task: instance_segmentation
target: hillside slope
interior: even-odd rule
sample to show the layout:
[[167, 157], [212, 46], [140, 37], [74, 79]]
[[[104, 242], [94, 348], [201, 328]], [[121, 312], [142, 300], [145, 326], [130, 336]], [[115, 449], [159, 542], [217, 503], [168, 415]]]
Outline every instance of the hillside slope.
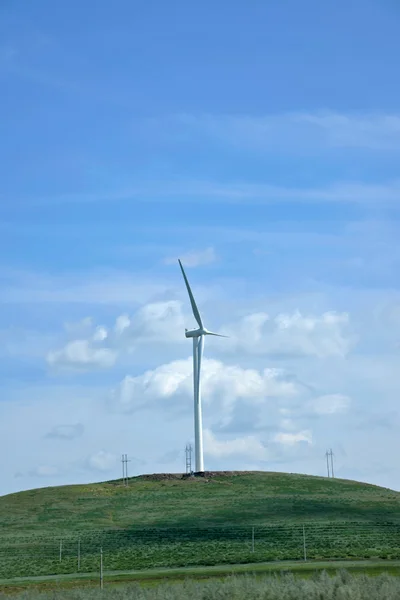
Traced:
[[183, 478], [177, 475], [156, 475], [131, 478], [127, 488], [119, 481], [38, 489], [0, 497], [0, 577], [62, 573], [97, 570], [100, 547], [104, 552], [105, 569], [127, 569], [246, 562], [302, 558], [306, 541], [308, 558], [400, 558], [400, 493], [372, 485], [337, 479], [279, 473], [253, 472], [207, 473], [205, 478]]
[[337, 521], [358, 521], [373, 522], [385, 520], [400, 521], [400, 493], [372, 485], [352, 481], [302, 475], [261, 472], [214, 473], [204, 478], [183, 479], [177, 475], [167, 475], [141, 476], [130, 479], [128, 487], [124, 487], [120, 480], [102, 483], [55, 487], [31, 490], [0, 497], [1, 535], [36, 532], [43, 534], [85, 529], [122, 528], [147, 525], [155, 527], [168, 527], [256, 525], [266, 525], [274, 522]]

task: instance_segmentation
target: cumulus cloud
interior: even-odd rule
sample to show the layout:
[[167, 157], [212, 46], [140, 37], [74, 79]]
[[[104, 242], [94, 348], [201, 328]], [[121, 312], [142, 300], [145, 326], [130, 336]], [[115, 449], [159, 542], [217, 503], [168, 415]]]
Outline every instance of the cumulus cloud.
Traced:
[[50, 477], [55, 476], [59, 474], [59, 470], [57, 467], [50, 465], [42, 465], [29, 472], [29, 475], [33, 477]]
[[[245, 369], [235, 365], [228, 365], [214, 359], [204, 359], [202, 367], [202, 393], [204, 404], [209, 406], [208, 418], [223, 426], [229, 425], [233, 417], [235, 407], [243, 402], [255, 408], [260, 407], [272, 399], [289, 398], [298, 394], [297, 384], [287, 379], [281, 370], [267, 368], [263, 370]], [[174, 411], [188, 412], [192, 410], [193, 385], [192, 358], [166, 364], [137, 376], [126, 376], [117, 387], [111, 391], [111, 403], [118, 411], [131, 412], [140, 409], [152, 409], [156, 406], [160, 409], [168, 409], [170, 416]]]
[[90, 332], [93, 326], [93, 317], [87, 316], [75, 322], [68, 322], [64, 323], [64, 329], [70, 337], [77, 338], [84, 337], [90, 334]]
[[164, 261], [165, 264], [176, 264], [179, 257], [184, 267], [195, 267], [212, 263], [216, 261], [217, 257], [215, 251], [213, 247], [207, 247], [206, 249], [197, 251], [193, 251], [174, 257], [167, 257]]
[[296, 424], [294, 420], [290, 418], [285, 418], [281, 420], [280, 425], [281, 428], [287, 430], [287, 431], [291, 431], [295, 429], [296, 428]]
[[116, 319], [113, 327], [109, 330], [103, 326], [98, 326], [93, 329], [92, 321], [86, 319], [84, 325], [87, 331], [87, 338], [68, 341], [61, 349], [49, 352], [46, 358], [49, 365], [55, 368], [86, 371], [94, 369], [106, 369], [114, 366], [119, 354], [143, 346], [143, 344], [180, 342], [185, 341], [184, 334], [185, 322], [180, 301], [170, 301], [149, 303], [139, 308], [133, 316], [126, 314], [119, 315]]
[[[268, 355], [283, 357], [315, 356], [321, 358], [333, 356], [345, 356], [349, 351], [354, 341], [349, 332], [349, 317], [347, 313], [326, 312], [320, 315], [305, 315], [298, 311], [291, 313], [282, 313], [272, 318], [265, 312], [249, 314], [238, 321], [218, 328], [230, 338], [222, 343], [218, 340], [214, 340], [214, 350], [223, 352]], [[94, 327], [93, 323], [88, 319], [82, 324], [88, 331], [88, 337], [69, 341], [63, 348], [48, 353], [47, 361], [50, 366], [64, 369], [85, 370], [113, 367], [120, 353], [132, 351], [146, 344], [159, 343], [185, 343], [183, 333], [186, 321], [181, 302], [174, 300], [150, 303], [142, 306], [131, 316], [127, 314], [119, 315], [110, 330], [103, 326]]]
[[45, 437], [48, 438], [61, 439], [70, 440], [75, 439], [83, 434], [84, 430], [83, 424], [79, 423], [78, 424], [68, 425], [69, 424], [64, 425], [60, 425], [54, 426], [52, 430], [47, 433]]
[[267, 448], [256, 436], [248, 436], [225, 440], [217, 440], [211, 430], [205, 429], [203, 434], [204, 440], [204, 450], [206, 455], [217, 458], [238, 457], [248, 459], [267, 460], [269, 455]]
[[47, 356], [47, 361], [50, 366], [61, 369], [74, 370], [83, 370], [109, 368], [113, 366], [116, 362], [117, 354], [114, 350], [107, 348], [97, 347], [88, 340], [81, 339], [72, 341], [66, 344], [62, 349], [49, 352]]
[[117, 317], [114, 328], [114, 331], [116, 335], [120, 335], [121, 334], [131, 326], [131, 320], [129, 316], [129, 315], [124, 314]]
[[312, 446], [312, 432], [309, 430], [305, 430], [294, 433], [282, 432], [278, 432], [270, 435], [268, 439], [262, 440], [256, 435], [248, 435], [231, 438], [217, 439], [214, 434], [210, 429], [204, 429], [204, 447], [205, 453], [209, 458], [222, 459], [235, 458], [239, 460], [256, 460], [259, 464], [279, 460], [284, 460], [296, 451], [295, 446], [304, 447]]
[[93, 341], [97, 342], [101, 342], [105, 340], [108, 336], [108, 333], [106, 328], [101, 326], [97, 326], [93, 336]]
[[276, 433], [273, 437], [273, 441], [280, 444], [292, 446], [300, 442], [304, 442], [308, 444], [312, 444], [312, 434], [310, 430], [304, 430], [296, 433], [282, 432]]
[[184, 319], [182, 310], [182, 306], [180, 302], [171, 300], [172, 301], [150, 303], [142, 306], [131, 319], [128, 315], [123, 315], [118, 318], [114, 329], [115, 333], [114, 343], [118, 346], [130, 346], [137, 343], [184, 341]]
[[345, 356], [351, 347], [352, 339], [347, 330], [349, 322], [349, 317], [346, 313], [326, 312], [321, 315], [303, 315], [299, 310], [291, 314], [282, 313], [273, 318], [264, 312], [256, 313], [245, 316], [239, 322], [224, 327], [220, 330], [229, 336], [224, 346], [232, 352], [242, 351], [251, 354], [267, 354], [281, 356], [315, 356], [321, 358], [332, 356]]
[[112, 470], [115, 466], [117, 461], [117, 457], [115, 455], [104, 450], [101, 450], [95, 453], [88, 457], [87, 463], [89, 467], [94, 470], [104, 472]]
[[309, 408], [315, 413], [319, 415], [330, 415], [347, 412], [351, 404], [351, 400], [348, 396], [340, 394], [328, 394], [316, 398], [308, 403]]

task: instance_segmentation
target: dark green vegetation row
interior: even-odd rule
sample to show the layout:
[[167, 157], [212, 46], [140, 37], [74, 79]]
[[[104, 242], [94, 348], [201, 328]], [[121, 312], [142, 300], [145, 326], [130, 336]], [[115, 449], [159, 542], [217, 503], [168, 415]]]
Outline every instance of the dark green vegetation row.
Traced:
[[0, 578], [78, 572], [87, 572], [98, 570], [102, 547], [104, 569], [120, 570], [252, 562], [291, 559], [304, 559], [304, 550], [308, 559], [349, 558], [400, 558], [400, 494], [386, 489], [350, 481], [274, 473], [227, 473], [196, 479], [138, 477], [131, 479], [127, 488], [119, 481], [89, 485], [68, 486], [29, 491], [0, 498]]
[[[162, 600], [166, 598], [173, 600], [187, 599], [200, 600], [217, 598], [221, 600], [245, 600], [249, 599], [278, 600], [308, 600], [312, 599], [325, 600], [340, 599], [397, 600], [400, 596], [400, 579], [385, 574], [374, 577], [363, 575], [353, 576], [345, 571], [341, 571], [333, 577], [324, 572], [316, 574], [306, 579], [300, 579], [290, 573], [265, 577], [246, 576], [230, 577], [221, 581], [212, 581], [204, 582], [187, 580], [179, 583], [159, 585], [155, 587], [143, 587], [138, 584], [113, 587], [106, 587], [101, 593], [101, 597], [113, 600]], [[71, 590], [62, 589], [48, 593], [40, 593], [33, 591], [23, 593], [24, 600], [93, 600], [99, 597], [99, 589], [82, 588]]]

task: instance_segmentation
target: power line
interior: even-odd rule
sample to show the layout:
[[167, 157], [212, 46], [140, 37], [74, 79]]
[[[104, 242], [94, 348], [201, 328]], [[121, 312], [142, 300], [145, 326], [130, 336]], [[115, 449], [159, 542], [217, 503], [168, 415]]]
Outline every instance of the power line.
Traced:
[[187, 444], [185, 449], [186, 461], [186, 474], [191, 474], [192, 472], [192, 454], [193, 450], [191, 444]]
[[332, 478], [334, 478], [334, 474], [333, 459], [334, 454], [333, 453], [332, 449], [330, 449], [331, 465], [331, 470]]
[[326, 458], [327, 467], [328, 477], [334, 478], [334, 463], [333, 458], [334, 454], [331, 448], [328, 452], [328, 449], [325, 454]]
[[327, 450], [325, 454], [326, 458], [327, 465], [327, 469], [328, 479], [330, 476], [329, 459], [329, 453]]
[[128, 472], [128, 465], [127, 463], [132, 461], [129, 458], [128, 460], [128, 456], [126, 453], [125, 458], [125, 465], [126, 482], [127, 487], [129, 483]]

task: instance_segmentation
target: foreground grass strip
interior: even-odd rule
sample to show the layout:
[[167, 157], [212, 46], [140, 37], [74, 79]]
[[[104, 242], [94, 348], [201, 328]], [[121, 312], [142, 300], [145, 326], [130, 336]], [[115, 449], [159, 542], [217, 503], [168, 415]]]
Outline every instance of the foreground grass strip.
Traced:
[[139, 600], [181, 600], [189, 598], [193, 600], [246, 600], [250, 599], [265, 600], [332, 600], [333, 598], [351, 600], [398, 600], [400, 596], [400, 579], [386, 574], [375, 577], [369, 577], [365, 575], [353, 576], [347, 571], [342, 570], [337, 574], [330, 577], [326, 571], [315, 573], [307, 579], [297, 578], [292, 572], [279, 575], [228, 577], [221, 581], [195, 581], [187, 579], [178, 584], [164, 583], [155, 587], [142, 587], [138, 584], [114, 587], [110, 586], [101, 591], [99, 589], [83, 588], [77, 590], [59, 589], [49, 593], [32, 590], [13, 597], [28, 600], [94, 600], [99, 597], [114, 600], [134, 599]]
[[[104, 571], [104, 583], [128, 581], [133, 582], [141, 582], [163, 580], [181, 580], [187, 578], [212, 578], [230, 575], [262, 574], [287, 572], [298, 573], [311, 573], [323, 570], [333, 573], [343, 569], [353, 572], [365, 572], [369, 574], [377, 574], [387, 572], [400, 576], [400, 560], [387, 561], [383, 560], [380, 561], [325, 561], [321, 562], [311, 561], [302, 563], [285, 561], [260, 564], [260, 563], [232, 565], [221, 565], [206, 567], [195, 567], [168, 569], [153, 569], [142, 571]], [[99, 572], [32, 577], [21, 577], [5, 580], [0, 580], [0, 591], [6, 588], [26, 588], [43, 584], [48, 584], [53, 588], [60, 584], [72, 583], [77, 586], [87, 583], [92, 584], [99, 580]]]

